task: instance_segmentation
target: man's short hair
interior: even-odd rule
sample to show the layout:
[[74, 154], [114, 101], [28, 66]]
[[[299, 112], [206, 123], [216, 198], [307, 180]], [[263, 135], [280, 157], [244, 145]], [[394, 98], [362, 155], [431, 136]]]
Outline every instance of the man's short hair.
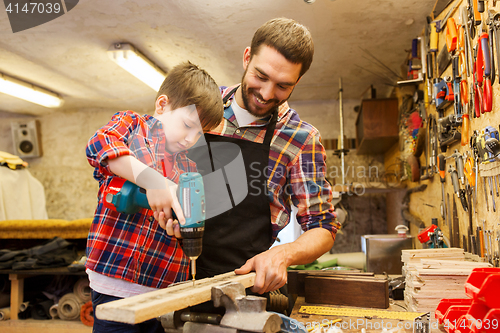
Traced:
[[275, 18], [262, 25], [254, 34], [251, 45], [250, 59], [259, 52], [261, 45], [265, 45], [273, 48], [285, 57], [289, 61], [296, 64], [302, 64], [299, 78], [308, 70], [313, 60], [314, 48], [313, 40], [309, 31], [306, 27], [291, 19], [285, 18]]
[[215, 81], [207, 72], [191, 62], [187, 61], [176, 66], [169, 71], [159, 90], [156, 98], [162, 95], [166, 95], [169, 99], [172, 110], [194, 104], [197, 110], [202, 128], [206, 132], [213, 129], [219, 125], [223, 117], [223, 105], [220, 91], [218, 86]]

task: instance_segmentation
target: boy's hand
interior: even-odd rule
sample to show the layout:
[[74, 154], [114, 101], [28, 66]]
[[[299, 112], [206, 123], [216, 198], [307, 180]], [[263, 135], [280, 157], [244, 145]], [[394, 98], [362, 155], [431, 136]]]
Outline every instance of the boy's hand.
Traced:
[[159, 223], [162, 228], [167, 229], [168, 222], [172, 225], [173, 223], [172, 209], [173, 209], [180, 223], [185, 224], [185, 219], [182, 210], [182, 208], [177, 198], [176, 193], [177, 185], [165, 178], [165, 183], [166, 187], [162, 189], [150, 189], [146, 191], [147, 199], [152, 211], [154, 212], [154, 217]]

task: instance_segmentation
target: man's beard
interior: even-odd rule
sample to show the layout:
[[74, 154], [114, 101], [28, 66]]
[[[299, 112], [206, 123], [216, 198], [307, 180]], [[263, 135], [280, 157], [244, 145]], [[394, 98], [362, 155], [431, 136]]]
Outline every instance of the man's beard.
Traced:
[[[280, 105], [287, 101], [291, 94], [289, 95], [287, 99], [280, 101], [276, 99], [273, 99], [266, 101], [271, 105], [269, 110], [263, 113], [259, 113], [251, 109], [250, 106], [247, 85], [245, 81], [245, 76], [247, 72], [246, 69], [243, 75], [241, 86], [241, 90], [242, 98], [244, 104], [244, 108], [252, 115], [259, 118], [263, 118], [272, 114], [276, 111]], [[253, 94], [260, 99], [264, 100], [260, 94], [257, 94], [254, 90]]]

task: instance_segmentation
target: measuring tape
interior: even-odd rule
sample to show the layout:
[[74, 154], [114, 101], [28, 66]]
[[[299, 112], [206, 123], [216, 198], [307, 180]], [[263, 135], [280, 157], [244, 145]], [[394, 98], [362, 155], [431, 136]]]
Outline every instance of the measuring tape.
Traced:
[[326, 307], [318, 306], [301, 306], [298, 312], [302, 314], [319, 315], [344, 316], [353, 317], [376, 317], [385, 319], [408, 320], [412, 321], [421, 316], [425, 314], [425, 313], [408, 312], [400, 311], [374, 310], [368, 309], [338, 308]]

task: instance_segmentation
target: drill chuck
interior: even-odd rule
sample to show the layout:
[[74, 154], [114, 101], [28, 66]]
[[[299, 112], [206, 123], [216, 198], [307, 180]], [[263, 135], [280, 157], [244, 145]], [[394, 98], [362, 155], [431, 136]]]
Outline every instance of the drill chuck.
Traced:
[[[202, 238], [201, 236], [196, 238], [185, 238], [185, 235], [183, 235], [183, 239], [182, 248], [186, 256], [190, 258], [191, 259], [196, 259], [201, 255], [202, 249]], [[181, 230], [181, 234], [183, 234], [182, 229]]]

